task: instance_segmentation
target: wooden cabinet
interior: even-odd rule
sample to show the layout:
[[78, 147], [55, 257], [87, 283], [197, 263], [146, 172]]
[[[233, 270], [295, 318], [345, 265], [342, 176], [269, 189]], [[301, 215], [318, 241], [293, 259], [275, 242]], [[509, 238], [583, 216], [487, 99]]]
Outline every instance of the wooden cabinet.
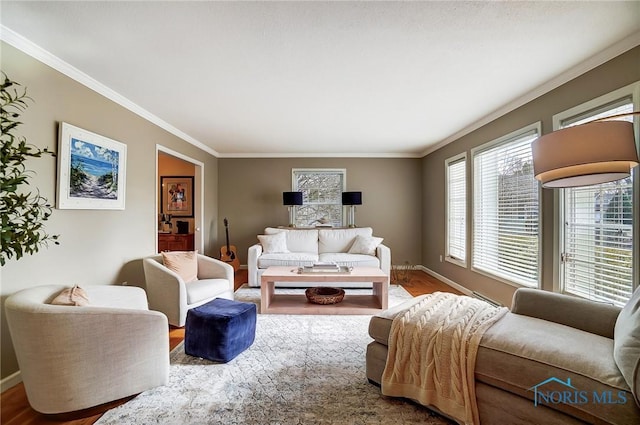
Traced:
[[168, 234], [158, 233], [158, 252], [167, 251], [190, 251], [194, 250], [194, 234]]

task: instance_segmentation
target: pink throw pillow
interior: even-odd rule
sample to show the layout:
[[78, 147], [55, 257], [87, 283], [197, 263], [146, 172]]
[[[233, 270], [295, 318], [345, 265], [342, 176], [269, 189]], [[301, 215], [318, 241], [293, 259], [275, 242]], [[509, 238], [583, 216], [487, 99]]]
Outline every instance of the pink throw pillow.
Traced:
[[77, 306], [85, 306], [89, 305], [89, 300], [87, 295], [85, 291], [77, 285], [74, 285], [73, 287], [65, 289], [54, 298], [50, 303], [54, 305]]
[[191, 282], [197, 280], [197, 274], [198, 270], [197, 263], [197, 251], [170, 251], [168, 252], [162, 252], [163, 264], [168, 268], [176, 273], [182, 278], [184, 282]]

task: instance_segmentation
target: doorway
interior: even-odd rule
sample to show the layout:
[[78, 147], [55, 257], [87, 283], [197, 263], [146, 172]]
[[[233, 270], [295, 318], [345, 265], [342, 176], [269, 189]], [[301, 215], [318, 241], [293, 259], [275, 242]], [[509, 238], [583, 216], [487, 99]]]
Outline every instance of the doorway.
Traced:
[[[156, 238], [156, 252], [163, 250], [197, 250], [204, 253], [204, 238], [202, 233], [204, 212], [203, 211], [203, 185], [204, 163], [160, 145], [156, 145], [156, 205], [155, 214], [157, 227]], [[176, 196], [176, 188], [180, 193]]]

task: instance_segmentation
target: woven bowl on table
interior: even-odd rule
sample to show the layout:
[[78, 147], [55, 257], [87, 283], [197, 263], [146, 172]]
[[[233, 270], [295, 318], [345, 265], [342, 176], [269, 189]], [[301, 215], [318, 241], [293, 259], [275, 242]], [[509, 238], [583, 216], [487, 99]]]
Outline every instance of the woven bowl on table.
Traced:
[[323, 305], [340, 303], [343, 299], [345, 295], [345, 291], [341, 288], [329, 287], [314, 287], [306, 289], [305, 294], [308, 300], [313, 303]]

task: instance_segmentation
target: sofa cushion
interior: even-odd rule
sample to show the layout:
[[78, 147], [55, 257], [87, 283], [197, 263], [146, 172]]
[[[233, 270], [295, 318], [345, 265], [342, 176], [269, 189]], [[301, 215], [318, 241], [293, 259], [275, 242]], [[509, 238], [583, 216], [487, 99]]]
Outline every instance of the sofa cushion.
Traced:
[[372, 317], [370, 321], [368, 331], [370, 336], [377, 342], [386, 346], [388, 346], [388, 340], [391, 328], [392, 322], [396, 315], [400, 312], [423, 300], [428, 295], [422, 295], [417, 297], [412, 298], [379, 313]]
[[286, 236], [286, 241], [287, 247], [290, 252], [318, 253], [318, 229], [292, 229], [270, 228], [266, 228], [264, 233], [267, 235], [272, 235], [278, 233], [284, 233]]
[[614, 333], [614, 349], [613, 353], [615, 361], [625, 380], [631, 389], [636, 399], [640, 404], [640, 290], [636, 290], [629, 301], [622, 310], [618, 316], [615, 326]]
[[286, 235], [284, 232], [281, 232], [270, 235], [258, 235], [257, 237], [261, 244], [263, 248], [263, 253], [289, 253], [287, 245]]
[[371, 236], [372, 237], [361, 236], [363, 235], [357, 235], [351, 247], [349, 248], [348, 253], [356, 254], [375, 255], [377, 246], [383, 241], [383, 238]]
[[368, 227], [363, 228], [335, 229], [320, 229], [319, 234], [318, 253], [346, 253], [352, 245], [357, 235], [372, 237], [372, 228]]
[[373, 267], [380, 268], [380, 261], [378, 257], [360, 254], [338, 253], [324, 253], [319, 255], [319, 262], [336, 262], [339, 266], [356, 267]]
[[306, 266], [310, 266], [318, 261], [318, 255], [314, 253], [296, 252], [291, 252], [287, 254], [280, 254], [276, 253], [270, 254], [262, 254], [258, 259], [258, 268], [263, 269], [272, 266], [293, 266], [297, 267]]
[[[509, 313], [487, 330], [481, 341], [477, 357], [475, 373], [477, 380], [530, 399], [533, 404], [534, 391], [567, 391], [567, 387], [556, 382], [545, 383], [543, 387], [538, 386], [551, 378], [570, 383], [575, 389], [570, 391], [584, 391], [587, 402], [554, 403], [552, 407], [592, 423], [598, 423], [605, 418], [620, 418], [619, 423], [631, 423], [640, 412], [630, 392], [613, 359], [613, 340], [564, 325], [518, 314]], [[609, 394], [613, 403], [595, 403], [592, 398], [595, 391], [598, 395]]]
[[97, 307], [118, 308], [129, 309], [148, 310], [148, 302], [146, 292], [144, 289], [134, 286], [122, 286], [117, 290], [113, 290], [113, 285], [87, 285], [85, 289], [92, 306]]
[[204, 279], [195, 281], [186, 283], [187, 299], [187, 304], [194, 304], [207, 299], [210, 299], [229, 290], [229, 283], [227, 279]]

